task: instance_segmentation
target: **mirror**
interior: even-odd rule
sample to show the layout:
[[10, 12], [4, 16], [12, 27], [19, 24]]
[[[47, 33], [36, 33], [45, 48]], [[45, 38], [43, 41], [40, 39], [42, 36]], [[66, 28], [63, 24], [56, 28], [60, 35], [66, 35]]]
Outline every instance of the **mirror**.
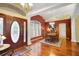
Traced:
[[54, 22], [50, 22], [49, 24], [49, 28], [51, 32], [55, 32], [55, 23]]
[[18, 22], [16, 21], [14, 21], [11, 26], [11, 38], [13, 43], [17, 43], [19, 39], [20, 33], [20, 27]]

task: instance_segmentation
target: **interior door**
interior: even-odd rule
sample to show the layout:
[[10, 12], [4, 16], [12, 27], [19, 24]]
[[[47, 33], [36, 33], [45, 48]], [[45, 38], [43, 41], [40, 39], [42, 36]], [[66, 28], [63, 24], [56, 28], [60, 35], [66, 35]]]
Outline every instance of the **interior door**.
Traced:
[[66, 39], [66, 23], [60, 23], [59, 26], [59, 38], [63, 38]]

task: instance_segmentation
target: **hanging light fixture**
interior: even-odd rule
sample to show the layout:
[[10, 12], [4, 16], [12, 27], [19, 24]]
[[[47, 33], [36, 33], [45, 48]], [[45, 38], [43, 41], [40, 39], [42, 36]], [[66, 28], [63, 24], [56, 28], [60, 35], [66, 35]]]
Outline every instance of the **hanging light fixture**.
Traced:
[[33, 4], [34, 3], [29, 3], [29, 7], [30, 5], [32, 8]]
[[25, 3], [21, 3], [21, 4], [24, 8]]

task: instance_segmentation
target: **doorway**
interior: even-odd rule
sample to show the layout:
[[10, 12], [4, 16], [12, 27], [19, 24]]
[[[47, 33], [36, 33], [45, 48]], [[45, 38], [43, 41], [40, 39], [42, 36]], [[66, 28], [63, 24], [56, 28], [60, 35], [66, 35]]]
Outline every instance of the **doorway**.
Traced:
[[67, 19], [63, 20], [55, 21], [55, 26], [56, 28], [55, 29], [58, 35], [58, 37], [65, 36], [63, 37], [67, 39], [65, 40], [71, 41], [71, 19]]
[[66, 38], [66, 23], [63, 23], [59, 24], [59, 38], [67, 39]]

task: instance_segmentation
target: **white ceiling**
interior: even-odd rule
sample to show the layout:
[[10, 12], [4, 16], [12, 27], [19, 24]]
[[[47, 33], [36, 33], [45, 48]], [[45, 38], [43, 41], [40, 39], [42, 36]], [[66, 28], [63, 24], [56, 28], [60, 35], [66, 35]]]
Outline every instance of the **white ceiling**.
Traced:
[[57, 3], [52, 3], [54, 4], [50, 3], [33, 3], [32, 10], [33, 11], [41, 9], [52, 5], [53, 6]]
[[32, 16], [39, 15], [43, 16], [43, 18], [47, 21], [52, 21], [50, 20], [55, 21], [52, 19], [59, 17], [63, 15], [69, 15], [73, 13], [74, 13], [75, 5], [76, 4], [68, 3], [33, 3], [33, 6], [31, 8], [31, 12], [29, 13], [31, 17]]

